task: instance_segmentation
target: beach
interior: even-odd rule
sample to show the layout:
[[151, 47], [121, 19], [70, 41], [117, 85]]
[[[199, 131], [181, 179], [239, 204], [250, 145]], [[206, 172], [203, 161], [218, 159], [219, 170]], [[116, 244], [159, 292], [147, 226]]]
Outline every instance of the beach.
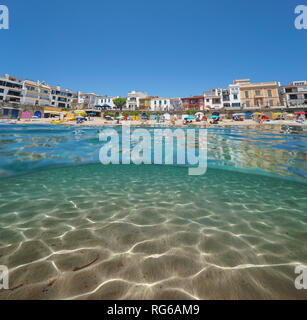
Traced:
[[[65, 122], [52, 123], [53, 119], [43, 119], [27, 120], [13, 121], [14, 124], [44, 124], [65, 125], [88, 126], [115, 126], [119, 125], [142, 126], [142, 125], [149, 126], [154, 126], [158, 125], [173, 127], [185, 127], [188, 125], [183, 125], [183, 120], [177, 120], [173, 123], [168, 120], [162, 123], [158, 123], [154, 120], [123, 120], [118, 123], [117, 120], [106, 120], [106, 119], [94, 117], [87, 121], [77, 124], [76, 121], [63, 121]], [[307, 122], [299, 123], [293, 120], [276, 120], [272, 121], [264, 122], [260, 124], [255, 121], [250, 119], [242, 121], [234, 121], [230, 119], [224, 119], [213, 125], [206, 121], [197, 122], [193, 121], [190, 125], [198, 126], [202, 127], [219, 126], [259, 126], [263, 127], [264, 126], [276, 126], [280, 127], [281, 125], [298, 126], [302, 126], [307, 127]]]

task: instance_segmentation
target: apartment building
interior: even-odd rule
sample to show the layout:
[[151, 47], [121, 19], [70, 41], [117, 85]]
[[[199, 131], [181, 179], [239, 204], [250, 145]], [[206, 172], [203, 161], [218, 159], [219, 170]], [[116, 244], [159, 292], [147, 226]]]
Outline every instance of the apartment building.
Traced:
[[0, 101], [11, 102], [16, 103], [20, 103], [22, 98], [23, 86], [23, 81], [7, 74], [0, 76]]
[[212, 89], [209, 91], [205, 91], [204, 94], [205, 108], [208, 109], [215, 109], [240, 108], [241, 106], [241, 99], [240, 88], [239, 84], [234, 82], [234, 83], [229, 85], [227, 89], [222, 89], [218, 88], [216, 89]]
[[181, 98], [182, 104], [182, 108], [185, 110], [191, 109], [198, 110], [204, 110], [204, 96], [191, 96], [189, 97]]
[[291, 107], [303, 105], [307, 105], [307, 81], [294, 81], [287, 85], [280, 88], [280, 95], [281, 101], [284, 106]]
[[[219, 109], [223, 108], [223, 89], [212, 89], [209, 91], [205, 91], [204, 94], [204, 104], [206, 109]], [[229, 94], [230, 94], [228, 91], [224, 90], [225, 99], [225, 103], [228, 103], [229, 99], [230, 99]]]
[[22, 104], [26, 104], [40, 106], [50, 106], [51, 104], [51, 90], [50, 86], [49, 86], [44, 83], [39, 81], [26, 80], [22, 83], [24, 84], [21, 102]]
[[241, 80], [235, 80], [234, 84], [239, 84], [240, 88], [241, 103], [243, 108], [261, 108], [277, 106], [281, 106], [280, 98], [279, 97], [279, 93], [280, 83], [276, 81], [269, 82], [255, 83], [251, 83], [249, 79], [243, 79]]
[[132, 91], [128, 92], [128, 93], [126, 105], [127, 109], [136, 110], [139, 108], [139, 100], [140, 98], [144, 98], [148, 97], [148, 96], [147, 92], [135, 91]]
[[182, 110], [182, 102], [181, 98], [166, 98], [158, 97], [151, 100], [151, 108], [150, 106], [151, 111], [163, 111], [161, 112], [170, 111], [177, 111]]
[[73, 92], [67, 89], [61, 89], [61, 87], [60, 86], [54, 87], [52, 86], [50, 87], [51, 91], [51, 106], [60, 108], [69, 109], [71, 106], [73, 98]]
[[[228, 87], [229, 95], [229, 99], [230, 107], [233, 108], [241, 108], [241, 97], [240, 88], [239, 84], [234, 81], [232, 85], [231, 83]], [[224, 102], [224, 107], [227, 108], [227, 104], [226, 106]]]

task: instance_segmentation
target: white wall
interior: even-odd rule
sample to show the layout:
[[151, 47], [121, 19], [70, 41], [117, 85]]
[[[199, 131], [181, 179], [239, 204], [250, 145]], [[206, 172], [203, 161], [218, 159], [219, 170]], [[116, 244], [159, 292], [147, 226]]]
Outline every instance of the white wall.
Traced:
[[104, 97], [99, 97], [98, 101], [98, 105], [102, 106], [106, 104], [110, 106], [111, 108], [115, 108], [116, 106], [113, 101], [115, 99], [119, 98], [119, 96], [102, 96]]
[[172, 107], [171, 102], [169, 98], [156, 98], [151, 100], [151, 110], [154, 111], [167, 111], [172, 110]]
[[[231, 108], [233, 103], [240, 103], [241, 107], [242, 106], [241, 104], [241, 100], [240, 89], [239, 85], [229, 85], [230, 95], [230, 100]], [[235, 95], [237, 95], [237, 99], [235, 99]]]
[[[134, 110], [139, 108], [139, 98], [143, 98], [148, 97], [148, 96], [147, 92], [134, 91], [130, 91], [127, 96], [126, 107], [129, 109]], [[131, 99], [132, 98], [136, 101], [131, 101]]]

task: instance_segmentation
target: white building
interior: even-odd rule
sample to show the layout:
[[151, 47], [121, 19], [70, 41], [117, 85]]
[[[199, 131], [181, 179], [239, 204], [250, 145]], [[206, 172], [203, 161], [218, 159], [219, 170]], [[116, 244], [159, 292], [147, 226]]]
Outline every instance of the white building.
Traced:
[[205, 107], [212, 109], [233, 108], [240, 108], [241, 106], [240, 86], [240, 82], [234, 81], [234, 83], [229, 85], [227, 89], [213, 89], [204, 93], [204, 99]]
[[90, 109], [94, 108], [99, 105], [99, 99], [101, 98], [98, 94], [94, 93], [82, 93], [82, 91], [79, 91], [74, 99], [73, 106], [74, 104], [74, 108], [81, 109]]
[[119, 96], [109, 96], [105, 95], [98, 98], [98, 104], [101, 108], [102, 107], [109, 109], [113, 109], [117, 107], [116, 106], [113, 101], [119, 98]]
[[23, 85], [23, 81], [20, 80], [16, 78], [10, 76], [9, 74], [5, 74], [4, 76], [0, 76], [0, 101], [3, 101], [16, 103], [20, 103], [22, 98], [22, 94], [24, 86]]
[[180, 98], [164, 98], [158, 97], [160, 98], [155, 98], [151, 100], [151, 111], [163, 111], [161, 112], [170, 111], [175, 111], [182, 110], [182, 102]]
[[51, 106], [51, 87], [42, 82], [38, 81], [26, 80], [22, 83], [24, 83], [23, 94], [21, 101], [22, 104], [26, 104], [40, 106]]
[[282, 105], [290, 107], [298, 107], [302, 106], [307, 105], [307, 81], [295, 81], [285, 86], [280, 87], [279, 90], [280, 99], [282, 103]]
[[204, 92], [204, 102], [205, 108], [215, 109], [219, 109], [223, 108], [223, 95], [222, 97], [223, 90], [221, 89], [212, 89], [212, 90]]
[[56, 107], [62, 108], [66, 108], [66, 109], [70, 108], [72, 103], [73, 97], [73, 92], [67, 89], [61, 89], [61, 87], [60, 86], [54, 87], [51, 86], [51, 106]]
[[139, 100], [140, 98], [144, 98], [148, 97], [148, 93], [147, 92], [135, 91], [129, 91], [128, 94], [126, 104], [127, 109], [136, 110], [139, 108]]
[[240, 87], [239, 83], [235, 80], [233, 84], [230, 84], [228, 88], [229, 88], [230, 106], [234, 108], [234, 107], [239, 108], [241, 107], [241, 102]]

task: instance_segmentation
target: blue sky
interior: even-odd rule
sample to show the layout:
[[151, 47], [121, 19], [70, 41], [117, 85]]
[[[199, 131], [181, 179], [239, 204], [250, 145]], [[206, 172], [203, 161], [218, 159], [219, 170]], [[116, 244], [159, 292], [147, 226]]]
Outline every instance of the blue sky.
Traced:
[[89, 0], [85, 1], [57, 0], [0, 0], [0, 4], [8, 5], [10, 12], [10, 30], [0, 30], [0, 74], [9, 73], [21, 78], [39, 79], [53, 85], [57, 85], [74, 90], [80, 90], [102, 94], [125, 96], [129, 90], [143, 90], [152, 95], [167, 96], [187, 96], [191, 94], [200, 94], [206, 90], [217, 87], [225, 87], [236, 78], [251, 78], [252, 82], [277, 80], [286, 83], [295, 80], [307, 80], [307, 30], [296, 30], [294, 26], [295, 15], [294, 10], [298, 4], [307, 4], [306, 0], [218, 0]]

